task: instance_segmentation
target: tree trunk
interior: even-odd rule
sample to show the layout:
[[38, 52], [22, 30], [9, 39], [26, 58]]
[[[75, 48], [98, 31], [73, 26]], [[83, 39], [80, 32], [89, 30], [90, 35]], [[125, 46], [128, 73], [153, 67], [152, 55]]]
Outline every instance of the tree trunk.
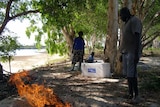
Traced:
[[10, 55], [9, 58], [9, 68], [10, 70], [9, 70], [11, 74], [11, 57]]
[[109, 22], [108, 23], [108, 34], [106, 39], [105, 50], [105, 57], [110, 59], [109, 60], [109, 61], [111, 65], [110, 68], [111, 66], [111, 72], [115, 72], [116, 64], [117, 48], [118, 31], [118, 1], [116, 0], [109, 0], [109, 4], [108, 15]]
[[123, 7], [128, 7], [130, 10], [132, 7], [132, 0], [124, 0], [123, 3]]
[[84, 52], [89, 54], [90, 54], [90, 53], [95, 51], [95, 47], [96, 41], [97, 37], [96, 39], [96, 34], [94, 33], [89, 37], [89, 41], [86, 41], [86, 47], [88, 48], [88, 52]]
[[69, 28], [69, 29], [68, 31], [66, 27], [63, 27], [62, 30], [62, 32], [64, 36], [67, 43], [68, 49], [68, 55], [71, 56], [71, 54], [73, 47], [73, 41], [75, 40], [73, 40], [75, 36], [75, 32], [74, 32], [73, 28]]

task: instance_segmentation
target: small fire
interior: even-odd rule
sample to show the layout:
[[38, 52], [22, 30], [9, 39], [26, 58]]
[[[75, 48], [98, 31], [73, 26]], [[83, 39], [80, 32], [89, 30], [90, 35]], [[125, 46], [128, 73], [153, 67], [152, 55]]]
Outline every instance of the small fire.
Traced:
[[21, 97], [25, 97], [30, 104], [34, 107], [44, 107], [48, 105], [48, 106], [55, 107], [71, 107], [71, 105], [67, 102], [65, 103], [57, 96], [56, 95], [53, 91], [52, 89], [44, 87], [44, 85], [32, 84], [31, 85], [27, 84], [27, 85], [23, 82], [22, 78], [26, 77], [24, 78], [30, 79], [29, 76], [28, 71], [24, 70], [22, 72], [16, 73], [12, 75], [11, 76], [9, 82], [15, 85], [16, 85], [17, 91], [18, 89], [18, 93]]

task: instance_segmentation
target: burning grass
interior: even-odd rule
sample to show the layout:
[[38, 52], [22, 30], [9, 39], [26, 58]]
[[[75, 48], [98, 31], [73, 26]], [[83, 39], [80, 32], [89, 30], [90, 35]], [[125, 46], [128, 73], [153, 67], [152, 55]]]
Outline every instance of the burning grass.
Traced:
[[48, 88], [43, 85], [33, 84], [26, 84], [23, 82], [23, 78], [26, 78], [28, 80], [32, 79], [29, 76], [28, 71], [23, 70], [23, 71], [20, 72], [15, 74], [11, 75], [9, 82], [16, 86], [17, 90], [18, 90], [18, 94], [22, 97], [26, 98], [29, 104], [33, 106], [34, 107], [47, 107], [45, 106], [54, 107], [71, 107], [71, 106], [68, 102], [64, 102], [56, 95], [52, 89]]

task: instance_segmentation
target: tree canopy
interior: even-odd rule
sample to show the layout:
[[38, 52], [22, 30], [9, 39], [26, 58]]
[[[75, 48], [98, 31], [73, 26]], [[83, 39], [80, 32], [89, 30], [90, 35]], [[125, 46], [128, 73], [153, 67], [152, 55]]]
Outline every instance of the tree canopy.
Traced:
[[9, 57], [11, 58], [11, 57], [15, 55], [16, 48], [17, 50], [20, 46], [20, 44], [18, 44], [16, 37], [6, 36], [3, 37], [1, 37], [0, 40], [0, 60], [6, 62], [4, 61], [10, 60]]
[[53, 53], [57, 52], [61, 53], [65, 53], [67, 52], [66, 45], [66, 41], [64, 40], [64, 36], [61, 31], [64, 27], [69, 30], [73, 29], [76, 33], [81, 30], [84, 32], [86, 41], [88, 40], [89, 41], [91, 37], [91, 35], [96, 34], [97, 37], [101, 38], [106, 34], [107, 18], [107, 10], [106, 8], [107, 4], [106, 0], [94, 1], [85, 0], [81, 1], [75, 0], [67, 0], [69, 1], [59, 0], [49, 1], [41, 0], [38, 2], [35, 0], [33, 2], [33, 6], [34, 8], [39, 10], [40, 11], [43, 25], [42, 28], [39, 28], [35, 25], [36, 21], [34, 20], [30, 21], [32, 22], [31, 28], [30, 26], [27, 31], [28, 36], [30, 35], [32, 31], [35, 32], [35, 31], [39, 32], [36, 36], [37, 38], [38, 44], [41, 39], [40, 39], [42, 35], [47, 34], [48, 38], [46, 41], [46, 44], [48, 52], [52, 54]]
[[[85, 40], [88, 42], [87, 45], [92, 44], [92, 46], [99, 43], [98, 40], [102, 44], [107, 34], [107, 25], [108, 21], [107, 17], [108, 5], [108, 0], [91, 1], [91, 0], [49, 0], [48, 1], [44, 0], [30, 0], [26, 1], [22, 0], [2, 0], [0, 3], [0, 35], [4, 31], [6, 31], [5, 27], [7, 23], [11, 20], [19, 19], [23, 21], [23, 18], [29, 18], [32, 24], [27, 30], [26, 33], [29, 38], [32, 33], [36, 34], [35, 35], [35, 39], [37, 42], [37, 47], [40, 47], [40, 43], [42, 35], [46, 35], [47, 37], [46, 41], [45, 41], [48, 52], [52, 54], [55, 53], [66, 53], [68, 50], [65, 45], [69, 43], [64, 36], [62, 31], [65, 27], [66, 31], [68, 31], [68, 35], [72, 35], [71, 30], [77, 32], [81, 30], [85, 33]], [[133, 13], [140, 17], [143, 23], [143, 35], [142, 39], [144, 48], [148, 44], [152, 42], [152, 40], [159, 36], [159, 32], [160, 26], [159, 28], [160, 17], [159, 19], [160, 14], [159, 9], [160, 11], [160, 5], [159, 7], [160, 1], [156, 0], [151, 1], [149, 0], [139, 1], [135, 0], [137, 1], [133, 1]], [[42, 22], [42, 26], [40, 27], [36, 25], [40, 22]], [[70, 36], [70, 40], [74, 39], [74, 36]], [[34, 14], [38, 12], [40, 14]], [[125, 4], [121, 1], [120, 3]], [[123, 5], [118, 5], [121, 6]]]
[[160, 36], [160, 4], [159, 6], [160, 2], [159, 0], [150, 1], [148, 0], [146, 3], [145, 1], [143, 5], [144, 7], [142, 13], [141, 11], [142, 15], [141, 18], [143, 22], [143, 37], [142, 35], [143, 39], [142, 37], [143, 44], [143, 47], [147, 46], [148, 44], [152, 43], [153, 40], [159, 36]]

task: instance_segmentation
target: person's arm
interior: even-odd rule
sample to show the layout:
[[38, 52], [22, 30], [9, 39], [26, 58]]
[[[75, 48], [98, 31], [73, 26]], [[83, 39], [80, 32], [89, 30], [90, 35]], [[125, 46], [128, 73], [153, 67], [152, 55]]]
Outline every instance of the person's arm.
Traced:
[[135, 33], [135, 40], [136, 44], [135, 53], [135, 62], [138, 63], [140, 56], [141, 49], [141, 45], [140, 40], [141, 42], [140, 34], [136, 32]]
[[73, 41], [72, 52], [72, 54], [75, 46], [76, 39], [76, 37]]
[[135, 42], [135, 46], [136, 44], [135, 51], [135, 62], [138, 63], [141, 53], [141, 39], [142, 25], [141, 21], [137, 18], [133, 16], [131, 20], [131, 22], [132, 28], [131, 26], [132, 30], [133, 34], [134, 32]]
[[83, 38], [82, 37], [83, 43], [83, 56], [85, 53], [85, 42]]

